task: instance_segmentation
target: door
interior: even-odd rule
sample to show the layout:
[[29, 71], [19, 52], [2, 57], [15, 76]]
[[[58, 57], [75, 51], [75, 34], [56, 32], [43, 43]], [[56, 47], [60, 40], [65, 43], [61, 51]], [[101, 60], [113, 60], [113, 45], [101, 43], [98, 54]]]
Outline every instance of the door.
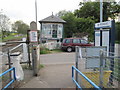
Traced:
[[53, 30], [52, 34], [52, 38], [57, 38], [57, 30]]
[[80, 39], [73, 39], [73, 45], [71, 46], [81, 46]]

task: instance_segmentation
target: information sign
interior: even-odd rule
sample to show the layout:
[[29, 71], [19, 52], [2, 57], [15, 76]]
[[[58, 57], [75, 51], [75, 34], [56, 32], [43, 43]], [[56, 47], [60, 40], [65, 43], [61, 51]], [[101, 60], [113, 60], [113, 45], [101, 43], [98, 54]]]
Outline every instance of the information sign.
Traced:
[[29, 35], [30, 42], [38, 42], [38, 31], [36, 30], [30, 30]]
[[107, 21], [103, 22], [97, 23], [95, 25], [95, 28], [111, 28], [112, 24], [111, 25], [111, 21]]

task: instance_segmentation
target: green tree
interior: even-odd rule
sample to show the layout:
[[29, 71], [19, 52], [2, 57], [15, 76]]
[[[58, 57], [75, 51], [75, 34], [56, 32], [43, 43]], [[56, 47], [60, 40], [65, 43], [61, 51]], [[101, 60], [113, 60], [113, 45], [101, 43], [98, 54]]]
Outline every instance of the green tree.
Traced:
[[69, 13], [72, 13], [70, 11], [62, 10], [58, 12], [55, 16], [60, 17], [60, 18], [64, 16]]
[[[95, 22], [99, 22], [100, 20], [99, 21], [100, 15], [100, 3], [98, 2], [87, 2], [85, 3], [81, 3], [79, 4], [80, 8], [76, 10], [75, 11], [74, 13], [76, 14], [74, 15], [80, 18], [88, 18], [88, 17], [92, 18]], [[109, 17], [113, 19], [117, 16], [118, 16], [118, 15], [120, 12], [120, 5], [119, 5], [115, 2], [103, 2], [103, 21], [107, 21]]]
[[13, 24], [12, 25], [12, 30], [15, 32], [23, 34], [27, 34], [27, 30], [29, 29], [29, 26], [25, 23], [22, 21], [17, 21]]
[[0, 31], [1, 35], [0, 35], [2, 38], [2, 39], [7, 36], [8, 36], [10, 31], [9, 32], [10, 28], [10, 24], [11, 26], [10, 21], [10, 20], [4, 13], [3, 15], [0, 11]]
[[90, 18], [78, 18], [74, 15], [75, 14], [69, 11], [68, 12], [63, 10], [64, 11], [61, 11], [56, 15], [61, 16], [62, 19], [66, 21], [66, 24], [64, 24], [64, 35], [65, 39], [67, 36], [67, 38], [72, 37], [80, 37], [80, 35], [85, 36], [83, 35], [88, 35], [90, 41], [91, 40], [93, 39], [94, 26], [94, 22], [95, 24], [94, 20], [93, 20]]
[[117, 22], [115, 26], [116, 30], [116, 39], [120, 44], [120, 22]]
[[66, 38], [72, 37], [75, 32], [77, 31], [76, 22], [76, 18], [72, 12], [67, 12], [66, 14], [61, 17], [61, 18], [67, 22], [68, 23], [64, 24], [64, 37], [68, 37]]
[[94, 32], [94, 22], [95, 24], [94, 20], [93, 20], [90, 18], [77, 18], [76, 24], [77, 30], [76, 34], [77, 33], [86, 33], [84, 34], [88, 35], [88, 37], [90, 41], [93, 40]]

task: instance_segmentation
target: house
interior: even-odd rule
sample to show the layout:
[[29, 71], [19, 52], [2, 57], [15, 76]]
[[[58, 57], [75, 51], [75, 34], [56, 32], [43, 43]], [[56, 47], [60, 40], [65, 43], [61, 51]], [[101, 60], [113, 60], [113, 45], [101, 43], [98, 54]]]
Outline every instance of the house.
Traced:
[[65, 23], [67, 22], [58, 17], [53, 15], [52, 13], [52, 15], [46, 18], [39, 21], [41, 30], [40, 35], [40, 39], [41, 43], [44, 43], [44, 46], [49, 49], [52, 50], [50, 49], [55, 49], [59, 48], [61, 44], [60, 43], [60, 42], [63, 38], [63, 34], [64, 26], [63, 28], [64, 23]]
[[54, 41], [58, 41], [62, 39], [63, 37], [63, 24], [67, 22], [58, 17], [53, 15], [52, 13], [52, 15], [46, 18], [39, 21], [41, 28], [41, 36], [40, 37], [42, 41], [47, 41], [45, 42]]

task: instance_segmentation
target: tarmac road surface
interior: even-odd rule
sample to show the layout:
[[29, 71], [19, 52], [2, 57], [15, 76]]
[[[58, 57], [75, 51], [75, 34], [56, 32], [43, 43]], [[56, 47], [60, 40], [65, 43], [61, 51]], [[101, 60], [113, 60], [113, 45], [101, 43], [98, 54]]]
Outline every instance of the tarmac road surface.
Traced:
[[70, 53], [64, 52], [63, 53], [51, 54], [40, 55], [40, 63], [42, 64], [46, 64], [44, 65], [49, 64], [74, 64], [75, 62], [75, 52]]

